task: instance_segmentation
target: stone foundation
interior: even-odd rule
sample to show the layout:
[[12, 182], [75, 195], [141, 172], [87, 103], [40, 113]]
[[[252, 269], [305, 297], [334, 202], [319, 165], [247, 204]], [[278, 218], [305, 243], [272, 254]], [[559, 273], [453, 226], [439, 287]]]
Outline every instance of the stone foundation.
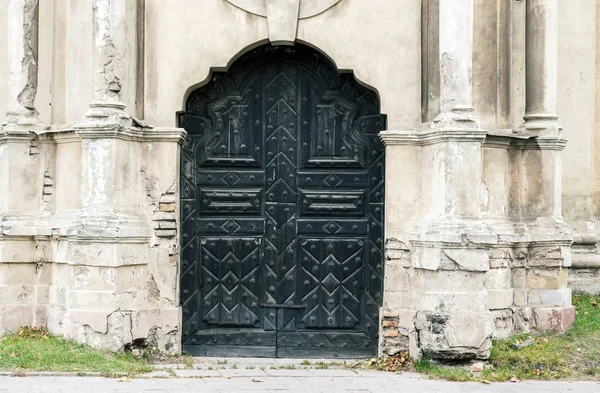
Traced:
[[[455, 248], [448, 248], [449, 243], [420, 244], [411, 252], [397, 239], [387, 239], [386, 287], [382, 325], [382, 354], [389, 355], [409, 348], [413, 357], [424, 356], [437, 359], [487, 359], [493, 338], [506, 338], [513, 334], [532, 331], [567, 331], [574, 322], [574, 309], [571, 305], [571, 290], [567, 288], [567, 270], [571, 259], [569, 242], [542, 245], [524, 241], [508, 243], [502, 241], [503, 236], [498, 235], [493, 244], [471, 241], [468, 246], [456, 243]], [[489, 241], [495, 238], [487, 236]]]
[[[0, 334], [15, 332], [22, 326], [46, 326], [51, 333], [99, 347], [117, 351], [133, 343], [145, 343], [167, 353], [178, 354], [181, 350], [180, 313], [178, 287], [177, 203], [178, 193], [176, 182], [178, 170], [176, 157], [184, 131], [179, 129], [132, 130], [113, 139], [102, 139], [102, 134], [84, 135], [71, 131], [52, 132], [5, 141], [0, 158], [11, 158], [23, 151], [26, 158], [13, 161], [5, 175], [2, 192], [3, 206], [11, 208], [2, 217], [0, 243]], [[27, 183], [20, 183], [25, 173], [29, 174]], [[36, 155], [31, 154], [31, 147], [36, 144]], [[81, 174], [82, 168], [89, 171], [89, 175]], [[83, 158], [81, 163], [72, 163], [79, 157]]]

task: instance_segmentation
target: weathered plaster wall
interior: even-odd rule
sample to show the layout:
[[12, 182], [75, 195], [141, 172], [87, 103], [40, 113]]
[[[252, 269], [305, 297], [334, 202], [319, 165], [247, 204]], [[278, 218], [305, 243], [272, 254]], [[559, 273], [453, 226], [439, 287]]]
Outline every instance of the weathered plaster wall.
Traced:
[[597, 20], [596, 9], [596, 0], [576, 0], [567, 2], [559, 1], [559, 57], [558, 106], [559, 123], [563, 126], [565, 136], [569, 141], [563, 153], [563, 214], [566, 221], [578, 232], [598, 231], [592, 225], [595, 210], [593, 202], [594, 184], [594, 164], [595, 116], [596, 37]]
[[[298, 40], [315, 46], [334, 60], [338, 68], [353, 70], [360, 81], [379, 90], [383, 113], [388, 114], [388, 128], [416, 127], [420, 122], [420, 3], [412, 0], [367, 2], [360, 0], [344, 0], [329, 10], [312, 18], [299, 20]], [[201, 8], [195, 0], [179, 0], [177, 8], [158, 0], [147, 0], [146, 27], [146, 100], [145, 104], [146, 120], [153, 125], [175, 126], [175, 112], [182, 109], [186, 92], [207, 79], [211, 67], [223, 69], [249, 47], [267, 42], [267, 19], [243, 11], [223, 0], [203, 0]]]
[[7, 110], [7, 94], [8, 70], [7, 51], [8, 51], [6, 30], [7, 28], [7, 4], [8, 0], [0, 0], [0, 25], [2, 29], [0, 32], [0, 115], [3, 119]]

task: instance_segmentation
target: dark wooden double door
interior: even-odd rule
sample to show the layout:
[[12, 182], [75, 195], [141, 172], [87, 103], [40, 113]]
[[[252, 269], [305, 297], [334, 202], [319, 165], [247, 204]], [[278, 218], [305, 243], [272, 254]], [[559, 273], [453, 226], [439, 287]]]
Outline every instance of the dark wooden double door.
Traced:
[[385, 125], [376, 95], [356, 82], [352, 74], [339, 73], [329, 61], [307, 46], [277, 47], [265, 46], [252, 51], [240, 58], [227, 73], [214, 73], [210, 82], [190, 95], [184, 112], [179, 114], [180, 125], [188, 131], [181, 153], [181, 300], [183, 311], [183, 350], [189, 354], [214, 356], [345, 357], [370, 356], [376, 354], [382, 293], [383, 261], [384, 153], [377, 134]]

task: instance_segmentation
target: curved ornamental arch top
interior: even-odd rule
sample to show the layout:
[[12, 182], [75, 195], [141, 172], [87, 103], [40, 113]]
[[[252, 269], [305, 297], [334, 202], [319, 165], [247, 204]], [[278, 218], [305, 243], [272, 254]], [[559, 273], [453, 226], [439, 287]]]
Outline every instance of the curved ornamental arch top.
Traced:
[[[309, 18], [317, 15], [336, 5], [336, 4], [342, 0], [287, 0], [288, 3], [299, 2], [298, 19], [304, 19]], [[281, 0], [225, 0], [237, 7], [253, 14], [265, 17], [268, 17], [268, 3], [271, 2], [276, 4], [286, 2]]]
[[188, 131], [181, 155], [181, 204], [182, 234], [181, 299], [183, 307], [183, 342], [185, 351], [196, 355], [338, 357], [372, 356], [377, 353], [379, 310], [382, 301], [383, 279], [384, 153], [377, 133], [385, 128], [385, 117], [379, 113], [379, 101], [377, 95], [357, 82], [351, 73], [340, 73], [327, 58], [307, 46], [275, 47], [268, 45], [250, 51], [235, 62], [226, 73], [214, 73], [208, 84], [190, 93], [185, 112], [179, 113], [180, 126]]
[[293, 44], [296, 38], [298, 20], [312, 17], [323, 12], [337, 4], [341, 0], [225, 0], [237, 7], [251, 13], [261, 16], [266, 17], [268, 22], [269, 40], [274, 44]]

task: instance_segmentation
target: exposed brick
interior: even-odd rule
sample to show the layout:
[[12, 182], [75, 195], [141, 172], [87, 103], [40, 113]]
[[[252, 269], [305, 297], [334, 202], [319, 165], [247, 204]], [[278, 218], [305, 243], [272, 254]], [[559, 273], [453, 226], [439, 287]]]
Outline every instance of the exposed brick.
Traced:
[[382, 323], [383, 328], [398, 328], [398, 322], [394, 321], [383, 321], [383, 325]]
[[383, 336], [386, 337], [398, 337], [399, 335], [399, 331], [396, 329], [392, 329], [394, 330], [390, 330], [384, 331]]
[[175, 212], [175, 204], [173, 203], [160, 203], [159, 206], [159, 210], [163, 212]]
[[175, 237], [176, 235], [176, 230], [156, 230], [156, 236], [159, 237]]

